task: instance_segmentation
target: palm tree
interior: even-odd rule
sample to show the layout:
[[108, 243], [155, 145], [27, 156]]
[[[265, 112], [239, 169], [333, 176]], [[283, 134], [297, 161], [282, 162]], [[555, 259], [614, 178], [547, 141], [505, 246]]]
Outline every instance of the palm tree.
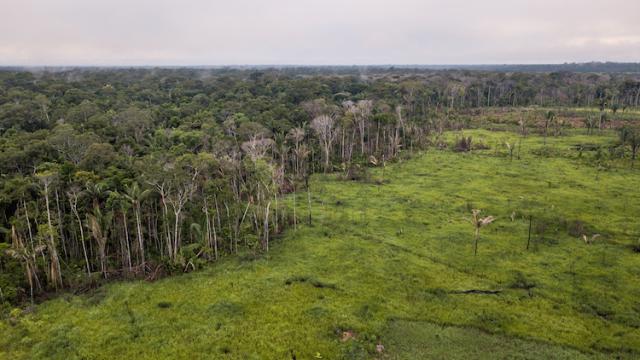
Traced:
[[67, 193], [67, 197], [72, 211], [76, 218], [80, 232], [81, 239], [81, 243], [86, 265], [87, 273], [90, 277], [91, 273], [91, 270], [86, 248], [84, 235], [83, 224], [79, 215], [78, 209], [77, 207], [80, 194], [80, 189], [73, 185]]
[[36, 255], [43, 252], [46, 247], [43, 245], [39, 245], [32, 249], [25, 245], [22, 239], [17, 232], [15, 226], [12, 226], [11, 231], [12, 245], [11, 249], [7, 250], [7, 254], [23, 263], [25, 268], [25, 274], [29, 284], [31, 301], [33, 302], [34, 290], [34, 286], [38, 291], [41, 287], [37, 273]]
[[109, 191], [109, 196], [107, 200], [107, 206], [111, 209], [115, 216], [119, 215], [122, 223], [122, 229], [124, 232], [124, 237], [119, 237], [120, 241], [122, 260], [123, 271], [126, 265], [129, 274], [133, 271], [132, 266], [131, 254], [130, 239], [128, 225], [128, 211], [131, 205], [127, 200], [125, 196], [116, 191]]
[[53, 224], [52, 224], [50, 207], [49, 194], [50, 187], [57, 176], [57, 172], [54, 170], [47, 170], [37, 173], [36, 175], [40, 180], [43, 185], [43, 192], [45, 200], [47, 215], [47, 222], [46, 229], [44, 233], [48, 234], [48, 242], [47, 246], [51, 260], [50, 265], [50, 270], [49, 272], [51, 281], [55, 289], [57, 289], [63, 285], [62, 281], [61, 268], [54, 235], [55, 231]]
[[480, 229], [494, 221], [496, 219], [492, 216], [488, 216], [484, 218], [480, 217], [481, 210], [477, 209], [472, 209], [472, 215], [471, 222], [474, 226], [474, 255], [477, 255], [477, 250], [480, 233]]
[[125, 187], [125, 192], [124, 197], [132, 204], [136, 222], [136, 233], [137, 237], [140, 256], [140, 263], [143, 274], [145, 270], [145, 263], [144, 240], [142, 232], [141, 217], [141, 204], [142, 200], [146, 198], [151, 192], [149, 189], [142, 190], [137, 182], [133, 182], [129, 187]]
[[95, 207], [92, 214], [88, 214], [87, 216], [89, 223], [89, 227], [91, 231], [92, 235], [98, 246], [98, 250], [100, 259], [100, 266], [101, 272], [106, 279], [107, 275], [106, 252], [106, 245], [108, 237], [108, 226], [111, 222], [113, 214], [112, 212], [103, 213], [99, 207]]

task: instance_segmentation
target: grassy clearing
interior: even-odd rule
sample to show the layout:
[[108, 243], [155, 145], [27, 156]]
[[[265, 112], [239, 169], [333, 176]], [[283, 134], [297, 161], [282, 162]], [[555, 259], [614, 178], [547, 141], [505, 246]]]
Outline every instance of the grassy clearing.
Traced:
[[544, 346], [538, 343], [507, 336], [491, 335], [476, 329], [442, 326], [427, 322], [400, 320], [398, 321], [391, 321], [389, 327], [385, 330], [387, 345], [388, 359], [408, 360], [429, 359], [536, 359], [588, 359], [595, 356], [587, 355], [566, 347], [549, 345]]
[[[267, 255], [255, 260], [227, 259], [208, 269], [151, 283], [131, 282], [109, 284], [91, 296], [64, 296], [37, 306], [31, 314], [15, 312], [9, 322], [0, 322], [0, 358], [106, 359], [119, 358], [228, 358], [241, 359], [376, 358], [466, 358], [480, 350], [490, 358], [580, 358], [620, 356], [626, 358], [640, 357], [640, 280], [639, 255], [631, 250], [638, 237], [637, 215], [640, 211], [640, 173], [625, 166], [595, 167], [599, 157], [594, 151], [579, 155], [571, 146], [577, 143], [609, 144], [616, 139], [613, 133], [591, 136], [577, 134], [548, 140], [546, 147], [540, 137], [525, 138], [519, 160], [509, 161], [503, 139], [518, 139], [517, 134], [474, 131], [464, 133], [490, 146], [488, 150], [460, 153], [432, 150], [412, 160], [386, 167], [384, 184], [338, 181], [334, 175], [316, 176], [313, 181], [313, 225], [289, 231]], [[483, 214], [496, 216], [498, 220], [481, 231], [478, 255], [473, 257], [473, 227], [468, 221], [472, 208], [483, 209]], [[531, 247], [526, 251], [530, 215], [533, 219]], [[601, 235], [591, 244], [585, 244], [581, 236]], [[382, 168], [372, 170], [372, 178], [381, 180]], [[298, 199], [298, 214], [306, 212], [302, 198]], [[382, 355], [375, 350], [378, 344], [386, 346]], [[450, 133], [446, 137], [451, 140], [460, 134]]]

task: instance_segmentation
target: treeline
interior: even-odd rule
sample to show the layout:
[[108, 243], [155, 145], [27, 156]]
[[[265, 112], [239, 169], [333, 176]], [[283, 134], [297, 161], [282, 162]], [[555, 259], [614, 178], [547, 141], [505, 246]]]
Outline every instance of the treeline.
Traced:
[[584, 63], [543, 64], [504, 64], [482, 65], [441, 65], [431, 66], [427, 65], [423, 66], [404, 66], [399, 68], [415, 67], [424, 69], [441, 70], [447, 69], [454, 70], [474, 70], [485, 71], [508, 72], [540, 72], [544, 73], [561, 72], [603, 73], [640, 73], [640, 63], [602, 62], [586, 62]]
[[[472, 107], [522, 105], [542, 93], [544, 101], [559, 105], [580, 93], [577, 101], [596, 101], [603, 110], [614, 103], [635, 104], [640, 83], [633, 79], [595, 75], [540, 75], [455, 72], [435, 72], [424, 75], [382, 76], [310, 76], [279, 71], [188, 69], [85, 69], [52, 73], [0, 72], [0, 214], [0, 302], [23, 300], [51, 289], [89, 287], [101, 278], [128, 277], [156, 277], [159, 271], [189, 271], [203, 263], [244, 249], [253, 252], [268, 251], [271, 238], [288, 226], [311, 220], [311, 195], [307, 176], [316, 171], [342, 171], [346, 178], [359, 178], [364, 166], [392, 160], [405, 151], [426, 146], [427, 134], [457, 125], [456, 110]], [[281, 195], [296, 191], [309, 192], [289, 209], [282, 206]], [[572, 90], [577, 83], [586, 86], [584, 92]]]
[[347, 100], [375, 99], [384, 101], [393, 107], [401, 104], [406, 106], [407, 118], [417, 121], [432, 117], [434, 112], [456, 109], [537, 105], [544, 107], [564, 106], [606, 108], [623, 111], [630, 107], [640, 107], [640, 74], [573, 73], [567, 72], [536, 73], [445, 70], [389, 69], [353, 67], [352, 71], [342, 70], [336, 73], [330, 68], [309, 67], [259, 71], [230, 69], [82, 69], [54, 72], [0, 72], [0, 134], [12, 128], [30, 131], [52, 128], [60, 118], [75, 123], [93, 120], [87, 126], [97, 128], [103, 125], [97, 115], [111, 110], [118, 111], [130, 104], [152, 111], [156, 120], [164, 127], [176, 127], [203, 111], [219, 120], [235, 113], [243, 113], [255, 121], [279, 130], [307, 121], [297, 105], [303, 101], [320, 98], [337, 103]]
[[[205, 91], [181, 97], [184, 101], [161, 102], [159, 107], [148, 101], [127, 101], [130, 95], [121, 95], [112, 84], [113, 95], [96, 94], [94, 100], [58, 101], [41, 94], [22, 100], [38, 102], [39, 108], [31, 124], [46, 124], [40, 129], [26, 131], [15, 126], [2, 133], [0, 195], [2, 238], [0, 245], [0, 284], [3, 301], [19, 301], [50, 290], [91, 286], [102, 278], [139, 277], [154, 278], [158, 271], [190, 271], [203, 263], [244, 249], [254, 253], [268, 250], [270, 239], [288, 226], [312, 219], [308, 177], [312, 172], [342, 169], [347, 177], [357, 177], [363, 164], [394, 159], [403, 147], [419, 147], [428, 128], [405, 120], [403, 105], [391, 106], [383, 101], [363, 100], [328, 101], [322, 98], [291, 103], [274, 96], [264, 102], [275, 108], [270, 115], [252, 119], [244, 113], [229, 111], [219, 118], [216, 106], [261, 111], [265, 103], [254, 104], [249, 93], [233, 95], [246, 97], [241, 103], [231, 99], [213, 99]], [[296, 190], [309, 192], [308, 196], [301, 198], [304, 210], [283, 208], [281, 196]], [[289, 118], [273, 119], [280, 106]], [[178, 87], [170, 87], [167, 92], [181, 92]], [[162, 98], [163, 94], [151, 92], [149, 96]], [[234, 91], [244, 92], [239, 83]]]

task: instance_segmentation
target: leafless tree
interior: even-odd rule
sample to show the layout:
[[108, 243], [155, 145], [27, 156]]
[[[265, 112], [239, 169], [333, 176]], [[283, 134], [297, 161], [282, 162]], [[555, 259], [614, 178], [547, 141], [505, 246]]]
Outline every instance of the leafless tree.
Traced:
[[326, 115], [320, 115], [312, 120], [311, 124], [311, 128], [313, 129], [317, 136], [324, 154], [325, 172], [328, 172], [330, 169], [330, 157], [333, 143], [335, 139], [336, 134], [335, 127], [335, 121], [333, 117]]
[[244, 152], [254, 161], [259, 158], [263, 158], [269, 150], [273, 148], [274, 144], [273, 140], [269, 138], [263, 138], [254, 136], [248, 141], [242, 143], [241, 147]]

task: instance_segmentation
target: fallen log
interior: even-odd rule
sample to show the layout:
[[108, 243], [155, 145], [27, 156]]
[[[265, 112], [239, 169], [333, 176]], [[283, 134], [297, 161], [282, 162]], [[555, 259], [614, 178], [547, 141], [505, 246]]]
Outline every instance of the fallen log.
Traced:
[[474, 294], [491, 295], [495, 295], [499, 294], [503, 291], [501, 290], [491, 290], [473, 289], [470, 289], [466, 290], [461, 290], [451, 291], [448, 293], [453, 294]]

